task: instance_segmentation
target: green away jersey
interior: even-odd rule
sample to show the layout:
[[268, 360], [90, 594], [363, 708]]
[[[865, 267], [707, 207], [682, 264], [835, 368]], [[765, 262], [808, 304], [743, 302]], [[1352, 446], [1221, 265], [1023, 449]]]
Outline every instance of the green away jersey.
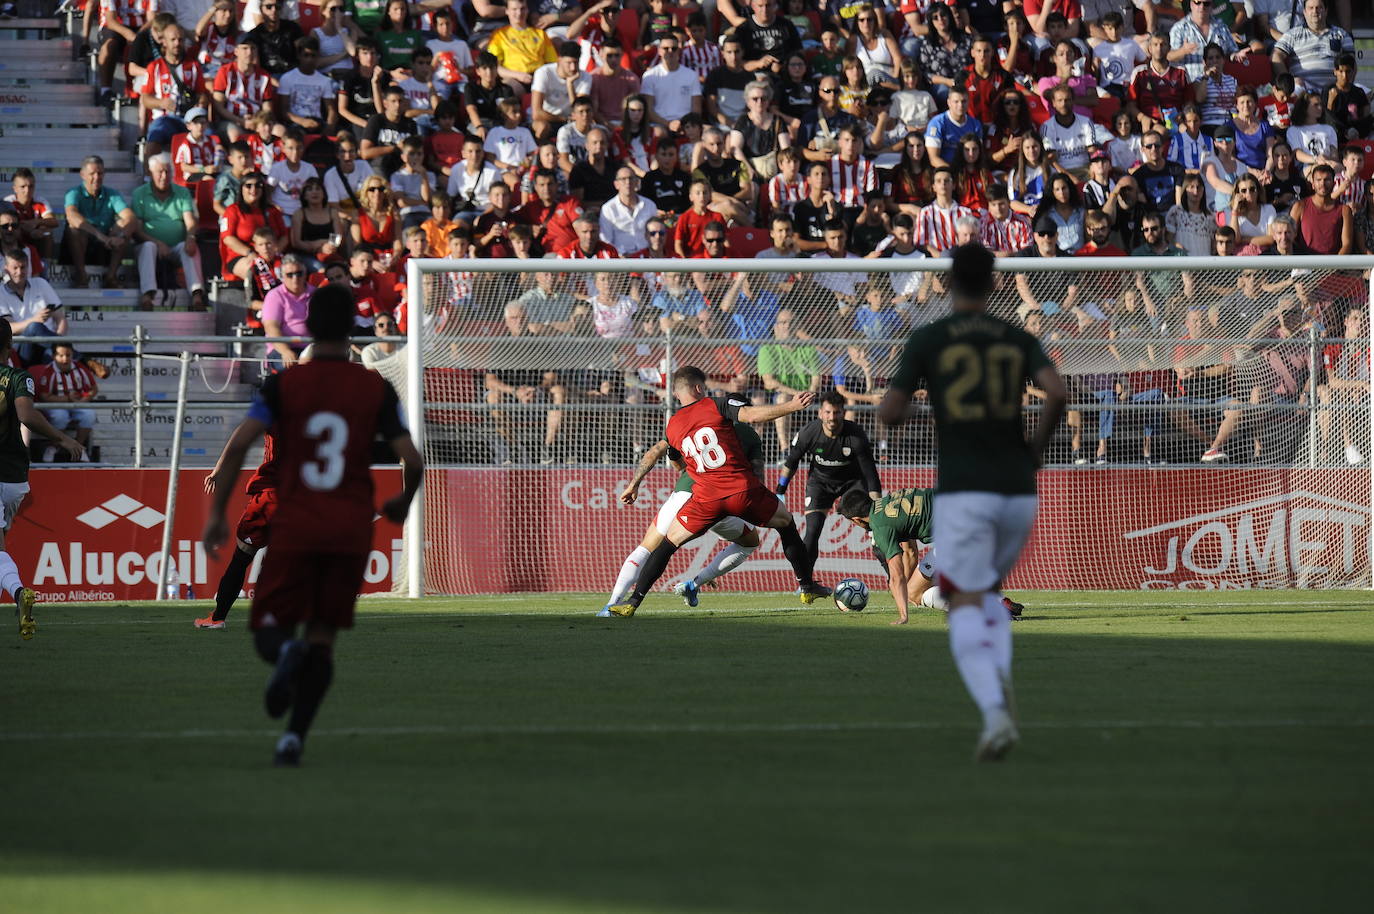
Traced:
[[[752, 427], [746, 423], [734, 422], [733, 426], [747, 458], [751, 465], [762, 463], [764, 459], [761, 439]], [[693, 481], [690, 475], [684, 471], [677, 482], [673, 491], [693, 491]]]
[[29, 462], [28, 449], [21, 438], [20, 423], [15, 406], [16, 400], [21, 397], [34, 398], [35, 392], [33, 379], [26, 371], [6, 365], [0, 365], [0, 482], [19, 483], [28, 481]]
[[1038, 341], [1028, 333], [985, 313], [957, 313], [913, 330], [891, 386], [907, 392], [916, 390], [922, 377], [926, 380], [938, 435], [938, 491], [982, 491], [1006, 494], [1033, 494], [1035, 490], [1035, 462], [1023, 428], [1021, 405], [1026, 380], [1050, 363]]
[[869, 515], [869, 522], [875, 545], [884, 556], [889, 558], [900, 553], [900, 543], [914, 541], [930, 544], [933, 540], [934, 489], [922, 488], [911, 488], [892, 492], [876, 501]]

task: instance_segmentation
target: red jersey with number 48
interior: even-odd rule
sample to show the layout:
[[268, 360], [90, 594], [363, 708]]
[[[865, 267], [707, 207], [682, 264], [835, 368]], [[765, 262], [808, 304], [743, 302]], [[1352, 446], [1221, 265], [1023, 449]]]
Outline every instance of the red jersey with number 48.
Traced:
[[760, 485], [733, 427], [741, 407], [748, 405], [745, 400], [734, 398], [708, 398], [699, 400], [677, 411], [667, 425], [666, 438], [670, 446], [669, 456], [683, 460], [694, 483], [693, 493], [705, 499], [720, 498], [748, 490]]
[[384, 378], [358, 364], [318, 356], [313, 360], [268, 378], [248, 415], [271, 427], [274, 436], [279, 506], [271, 526], [273, 550], [334, 554], [366, 554], [371, 548], [375, 505], [370, 465], [371, 445], [379, 434], [388, 441], [405, 433], [396, 392]]

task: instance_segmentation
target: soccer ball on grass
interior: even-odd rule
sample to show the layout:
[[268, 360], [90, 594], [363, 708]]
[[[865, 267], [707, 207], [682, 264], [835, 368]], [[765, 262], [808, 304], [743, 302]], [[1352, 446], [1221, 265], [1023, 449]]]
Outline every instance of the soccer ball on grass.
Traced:
[[860, 612], [866, 607], [869, 597], [869, 588], [862, 580], [850, 577], [842, 580], [836, 585], [833, 595], [836, 606], [842, 612]]

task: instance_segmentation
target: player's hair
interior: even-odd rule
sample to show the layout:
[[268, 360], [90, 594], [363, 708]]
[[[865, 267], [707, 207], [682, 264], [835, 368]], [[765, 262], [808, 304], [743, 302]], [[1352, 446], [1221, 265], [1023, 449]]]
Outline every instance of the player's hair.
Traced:
[[353, 327], [356, 308], [351, 291], [339, 285], [327, 284], [316, 289], [310, 297], [306, 324], [311, 337], [320, 342], [342, 342], [347, 340]]
[[13, 331], [8, 321], [0, 321], [0, 355], [8, 353], [11, 349], [13, 337]]
[[959, 246], [952, 251], [951, 278], [951, 290], [954, 295], [970, 300], [985, 301], [992, 290], [995, 278], [993, 254], [981, 244], [975, 242]]
[[838, 409], [843, 410], [846, 405], [846, 401], [843, 395], [837, 391], [832, 390], [820, 397], [820, 404], [828, 404]]
[[846, 517], [867, 519], [870, 515], [874, 502], [866, 492], [859, 489], [851, 489], [840, 498], [838, 506], [839, 512]]
[[673, 376], [673, 388], [680, 386], [699, 387], [705, 387], [707, 379], [705, 373], [699, 368], [692, 366], [685, 366], [678, 369]]

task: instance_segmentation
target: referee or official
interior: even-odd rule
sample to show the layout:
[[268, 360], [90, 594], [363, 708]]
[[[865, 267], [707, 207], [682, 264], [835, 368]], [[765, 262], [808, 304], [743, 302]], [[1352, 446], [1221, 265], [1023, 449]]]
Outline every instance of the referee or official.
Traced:
[[777, 488], [778, 495], [783, 496], [799, 464], [805, 459], [809, 467], [805, 492], [805, 543], [814, 565], [826, 516], [838, 498], [852, 489], [863, 488], [874, 501], [881, 496], [881, 487], [870, 441], [859, 424], [844, 419], [845, 400], [839, 393], [832, 391], [822, 397], [818, 418], [804, 426], [793, 438]]

